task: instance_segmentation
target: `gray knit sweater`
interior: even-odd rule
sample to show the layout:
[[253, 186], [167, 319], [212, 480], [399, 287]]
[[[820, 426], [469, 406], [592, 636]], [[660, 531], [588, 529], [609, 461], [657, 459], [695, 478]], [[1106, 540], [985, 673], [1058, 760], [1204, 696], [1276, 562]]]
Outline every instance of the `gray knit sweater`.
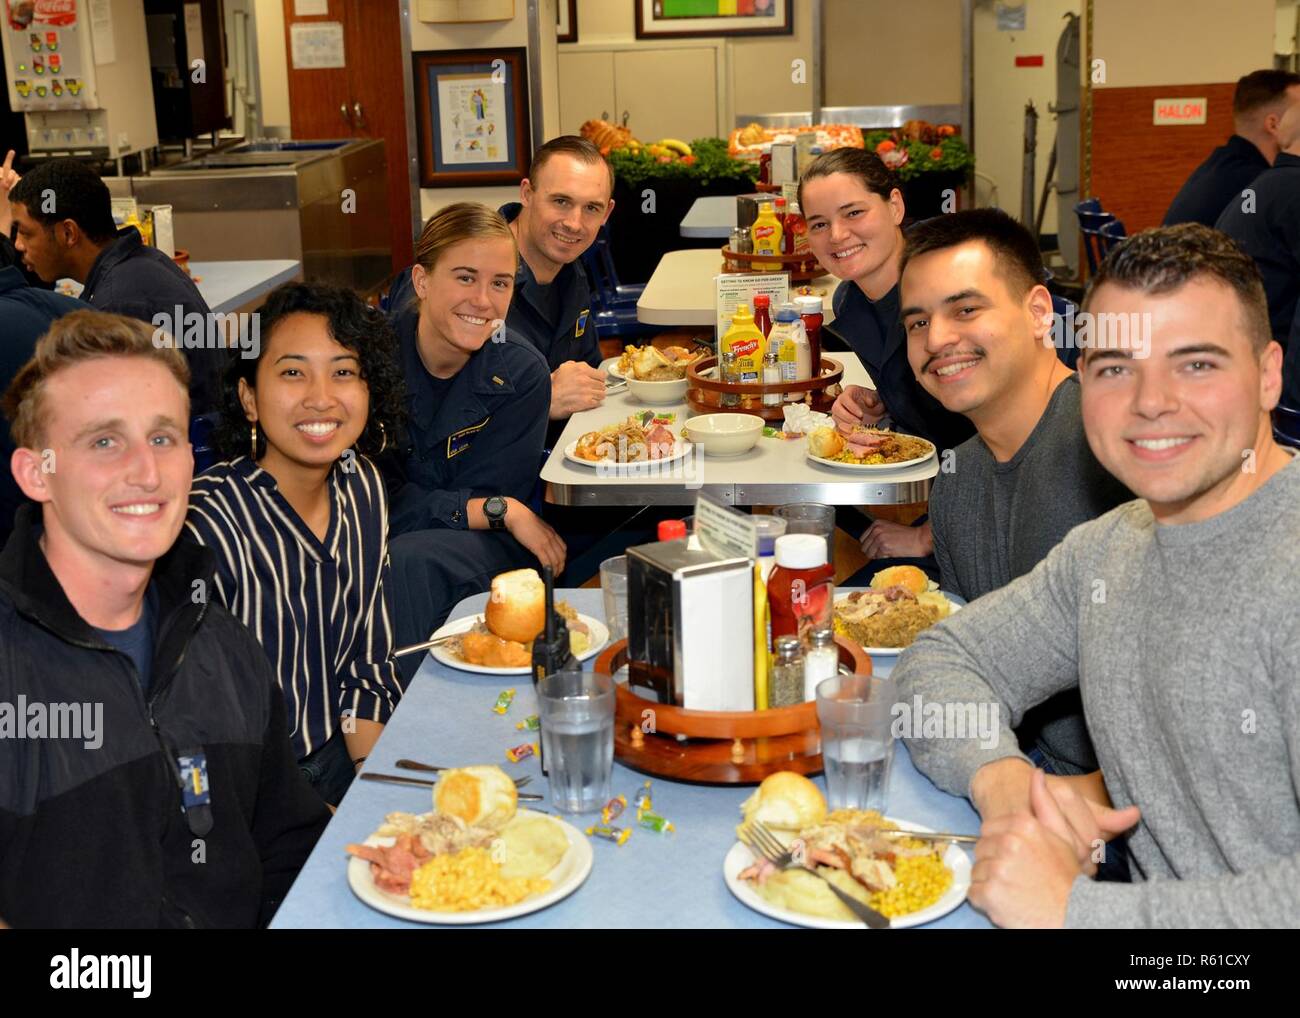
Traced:
[[1144, 816], [1129, 840], [1135, 883], [1128, 885], [1077, 879], [1070, 896], [1066, 924], [1075, 927], [1292, 927], [1300, 925], [1300, 460], [1276, 473], [1247, 500], [1214, 518], [1195, 524], [1157, 525], [1145, 501], [1133, 501], [1075, 529], [1032, 571], [922, 634], [894, 668], [902, 702], [1001, 703], [1001, 735], [995, 748], [981, 748], [978, 739], [908, 739], [916, 765], [949, 792], [966, 795], [976, 769], [996, 759], [1021, 756], [1011, 731], [1025, 710], [1076, 683], [1110, 796], [1116, 807], [1138, 804]]

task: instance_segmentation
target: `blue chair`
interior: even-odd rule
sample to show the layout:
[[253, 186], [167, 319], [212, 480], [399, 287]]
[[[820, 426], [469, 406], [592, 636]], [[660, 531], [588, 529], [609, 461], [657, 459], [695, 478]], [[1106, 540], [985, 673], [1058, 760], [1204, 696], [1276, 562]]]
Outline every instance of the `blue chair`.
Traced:
[[1103, 211], [1100, 199], [1095, 197], [1078, 202], [1075, 207], [1075, 213], [1099, 213]]
[[608, 225], [602, 225], [593, 244], [583, 253], [582, 258], [594, 294], [598, 294], [601, 307], [610, 310], [628, 306], [634, 308], [645, 288], [645, 284], [620, 284], [612, 253], [612, 245]]
[[1273, 410], [1273, 426], [1275, 439], [1278, 443], [1291, 448], [1300, 449], [1300, 411], [1280, 405]]
[[193, 452], [195, 476], [219, 461], [219, 454], [212, 443], [212, 434], [220, 417], [218, 411], [195, 416], [191, 420], [189, 434]]
[[1084, 240], [1085, 253], [1090, 275], [1096, 273], [1104, 254], [1102, 247], [1101, 229], [1108, 224], [1116, 221], [1116, 217], [1110, 213], [1077, 212], [1080, 230]]
[[1127, 237], [1125, 226], [1121, 220], [1113, 218], [1100, 226], [1098, 233], [1100, 255], [1103, 259]]

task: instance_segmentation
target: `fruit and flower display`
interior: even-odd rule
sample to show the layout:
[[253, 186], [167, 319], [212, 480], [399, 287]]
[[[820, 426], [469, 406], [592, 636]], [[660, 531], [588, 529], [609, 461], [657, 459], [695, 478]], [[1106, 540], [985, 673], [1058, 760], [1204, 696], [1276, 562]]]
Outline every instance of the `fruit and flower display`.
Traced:
[[875, 152], [889, 169], [894, 171], [900, 181], [909, 181], [925, 173], [942, 172], [965, 173], [974, 167], [974, 155], [960, 136], [958, 127], [950, 124], [934, 125], [922, 120], [909, 120], [898, 129], [870, 131], [864, 134], [864, 144], [867, 150]]
[[651, 142], [644, 142], [634, 137], [629, 129], [603, 120], [589, 120], [580, 127], [580, 134], [594, 143], [609, 160], [619, 180], [633, 186], [649, 178], [678, 177], [706, 183], [716, 180], [744, 181], [748, 187], [757, 180], [757, 166], [729, 157], [726, 142], [716, 138], [703, 138], [688, 142], [674, 138], [664, 138]]

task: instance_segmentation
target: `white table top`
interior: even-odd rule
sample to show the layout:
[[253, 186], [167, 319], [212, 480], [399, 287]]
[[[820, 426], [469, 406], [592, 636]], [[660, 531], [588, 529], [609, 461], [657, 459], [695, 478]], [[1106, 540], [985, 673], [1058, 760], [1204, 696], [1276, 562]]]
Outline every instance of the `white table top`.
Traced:
[[[189, 269], [198, 289], [212, 312], [224, 314], [233, 313], [258, 300], [280, 284], [301, 277], [301, 262], [294, 260], [232, 260], [189, 262]], [[58, 291], [72, 296], [80, 296], [84, 286], [70, 279], [62, 279], [57, 284]]]
[[690, 209], [680, 223], [680, 234], [684, 237], [729, 239], [731, 231], [737, 224], [736, 200], [734, 196], [704, 196], [696, 199]]
[[[602, 407], [572, 415], [540, 475], [548, 485], [546, 498], [555, 504], [591, 506], [634, 505], [693, 505], [701, 489], [735, 506], [776, 505], [799, 501], [813, 501], [834, 505], [904, 505], [926, 501], [931, 483], [938, 471], [938, 457], [911, 467], [865, 471], [842, 470], [807, 460], [806, 441], [762, 437], [754, 448], [736, 457], [706, 457], [698, 447], [683, 459], [661, 467], [651, 464], [646, 476], [619, 476], [605, 470], [568, 461], [563, 451], [585, 433], [624, 419], [635, 411], [651, 409], [676, 413], [675, 432], [694, 414], [685, 402], [653, 408], [636, 400], [625, 389], [607, 397]], [[838, 352], [828, 355], [844, 364], [844, 384], [873, 385], [855, 355]]]
[[[637, 304], [638, 321], [646, 324], [679, 327], [708, 326], [711, 332], [715, 326], [715, 277], [723, 272], [723, 259], [719, 248], [668, 251], [662, 258], [648, 282]], [[812, 285], [824, 290], [824, 323], [832, 321], [831, 297], [839, 281], [835, 277], [827, 275], [814, 279]]]

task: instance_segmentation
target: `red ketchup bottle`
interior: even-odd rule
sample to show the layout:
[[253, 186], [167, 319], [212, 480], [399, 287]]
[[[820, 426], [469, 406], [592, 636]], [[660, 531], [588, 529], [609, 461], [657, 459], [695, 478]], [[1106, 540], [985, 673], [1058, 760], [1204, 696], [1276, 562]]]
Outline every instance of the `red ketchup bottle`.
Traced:
[[818, 378], [821, 374], [821, 351], [820, 334], [824, 319], [822, 297], [817, 295], [800, 295], [794, 299], [803, 322], [809, 343], [813, 377]]
[[832, 625], [834, 582], [834, 567], [827, 562], [827, 544], [824, 537], [814, 534], [787, 534], [775, 539], [775, 565], [767, 581], [771, 635], [774, 646], [778, 636], [791, 635], [801, 638], [808, 630]]
[[771, 331], [772, 325], [770, 315], [770, 295], [758, 294], [753, 297], [754, 317], [754, 324], [762, 333], [766, 340]]

